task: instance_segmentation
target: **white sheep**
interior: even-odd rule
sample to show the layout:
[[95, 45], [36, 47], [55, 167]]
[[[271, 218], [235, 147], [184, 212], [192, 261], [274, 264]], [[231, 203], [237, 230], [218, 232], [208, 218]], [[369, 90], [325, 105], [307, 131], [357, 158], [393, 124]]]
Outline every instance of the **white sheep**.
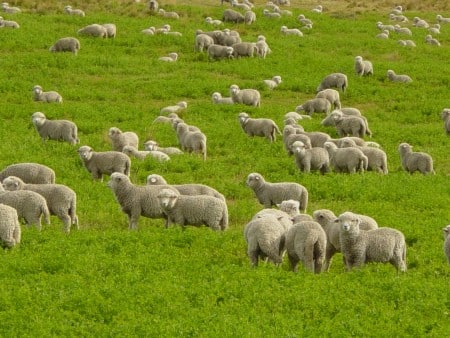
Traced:
[[296, 166], [303, 172], [308, 173], [312, 170], [319, 170], [322, 175], [330, 171], [330, 162], [328, 152], [324, 148], [320, 147], [314, 147], [307, 149], [305, 144], [300, 141], [295, 141], [291, 147], [293, 154], [294, 152]]
[[194, 47], [195, 51], [201, 52], [205, 49], [207, 50], [209, 46], [213, 45], [214, 43], [214, 39], [210, 36], [206, 34], [197, 34], [195, 38], [195, 42]]
[[390, 81], [394, 82], [403, 83], [408, 83], [412, 82], [412, 80], [410, 76], [406, 75], [398, 75], [392, 70], [388, 70], [387, 73], [387, 77]]
[[244, 15], [232, 9], [227, 9], [223, 12], [222, 21], [224, 22], [241, 23], [245, 21], [245, 19]]
[[105, 38], [109, 35], [106, 28], [99, 24], [90, 24], [78, 30], [78, 34], [82, 35]]
[[174, 19], [176, 20], [179, 19], [179, 14], [173, 11], [165, 11], [164, 9], [160, 8], [159, 7], [158, 14], [161, 16], [165, 18]]
[[263, 14], [265, 17], [272, 18], [281, 18], [281, 14], [277, 12], [271, 12], [267, 9], [263, 9]]
[[83, 10], [79, 9], [73, 9], [72, 6], [68, 5], [64, 7], [64, 12], [70, 15], [74, 15], [83, 17], [85, 16], [85, 12]]
[[438, 34], [442, 33], [440, 31], [441, 25], [439, 23], [435, 23], [437, 24], [434, 24], [428, 28], [428, 32], [431, 34]]
[[77, 135], [77, 128], [76, 124], [71, 121], [65, 120], [48, 120], [44, 114], [40, 112], [35, 112], [32, 116], [32, 122], [41, 138], [43, 142], [47, 140], [56, 140], [65, 141], [71, 144], [80, 143]]
[[396, 267], [397, 271], [407, 271], [406, 258], [406, 245], [404, 235], [396, 229], [385, 227], [367, 231], [360, 229], [360, 219], [354, 214], [350, 212], [345, 212], [338, 217], [338, 221], [340, 226], [340, 242], [342, 254], [343, 254], [347, 270], [360, 267], [366, 263], [373, 262], [390, 263]]
[[117, 29], [116, 25], [112, 23], [101, 24], [106, 30], [107, 34], [106, 37], [110, 38], [114, 38], [116, 37]]
[[177, 113], [170, 113], [166, 116], [159, 116], [154, 119], [152, 123], [168, 123], [172, 124], [175, 119], [180, 119]]
[[399, 34], [405, 35], [412, 36], [412, 33], [410, 29], [406, 27], [401, 27], [401, 26], [397, 24], [395, 25], [394, 26], [395, 32]]
[[20, 243], [21, 239], [21, 230], [16, 209], [4, 204], [0, 204], [0, 241], [2, 247], [11, 248], [16, 245]]
[[274, 183], [266, 182], [263, 176], [258, 173], [250, 173], [247, 178], [246, 183], [254, 192], [260, 204], [261, 204], [266, 208], [270, 208], [274, 205], [281, 203], [282, 201], [291, 199], [300, 202], [300, 211], [304, 213], [306, 212], [308, 201], [308, 190], [303, 186], [294, 182], [282, 182]]
[[256, 45], [258, 50], [257, 55], [258, 53], [258, 56], [265, 59], [267, 55], [271, 53], [271, 50], [269, 46], [266, 41], [266, 39], [264, 35], [259, 35], [257, 39]]
[[170, 157], [165, 153], [157, 150], [151, 151], [144, 150], [144, 151], [139, 150], [135, 147], [131, 146], [124, 146], [122, 150], [122, 152], [128, 156], [129, 157], [133, 156], [138, 159], [143, 160], [146, 158], [152, 158], [158, 161], [159, 162], [165, 162], [170, 160]]
[[235, 58], [246, 57], [252, 57], [257, 54], [258, 50], [257, 49], [256, 43], [250, 42], [239, 42], [231, 45], [234, 51], [233, 50], [233, 55]]
[[142, 30], [141, 29], [141, 33], [145, 34], [146, 35], [155, 35], [156, 33], [156, 28], [153, 26], [150, 27]]
[[258, 90], [254, 89], [241, 89], [236, 85], [234, 84], [229, 87], [231, 97], [234, 103], [238, 103], [248, 105], [255, 107], [259, 107], [260, 105], [260, 94]]
[[448, 225], [441, 230], [443, 230], [444, 240], [443, 250], [445, 255], [447, 259], [448, 264], [450, 265], [450, 225]]
[[296, 28], [292, 28], [290, 29], [286, 26], [284, 25], [280, 27], [280, 32], [285, 35], [292, 35], [296, 36], [303, 37], [303, 33], [298, 29]]
[[328, 88], [337, 88], [341, 90], [345, 93], [345, 91], [348, 86], [348, 80], [346, 75], [342, 73], [333, 73], [328, 75], [322, 80], [317, 89], [317, 92], [321, 91]]
[[95, 152], [91, 147], [87, 146], [81, 146], [78, 150], [78, 154], [82, 161], [84, 166], [91, 175], [94, 180], [98, 180], [103, 181], [103, 174], [110, 175], [114, 172], [119, 172], [129, 176], [130, 172], [131, 164], [130, 158], [124, 154], [117, 151]]
[[353, 140], [349, 138], [345, 138], [342, 143], [340, 147], [342, 148], [349, 147], [358, 147], [368, 159], [368, 164], [367, 171], [375, 171], [384, 174], [388, 174], [387, 157], [386, 153], [381, 149], [375, 147], [369, 146], [357, 146]]
[[205, 22], [216, 27], [219, 26], [223, 25], [223, 22], [222, 21], [217, 19], [213, 19], [210, 17], [206, 17], [205, 20]]
[[301, 133], [304, 131], [300, 125], [301, 128], [297, 128], [291, 125], [285, 125], [284, 129], [283, 130], [283, 141], [285, 146], [285, 150], [286, 150], [289, 156], [293, 155], [293, 151], [292, 147], [293, 143], [297, 141], [301, 141], [305, 145], [306, 149], [308, 149], [312, 148], [311, 141], [309, 137], [305, 134]]
[[314, 112], [318, 113], [323, 112], [328, 114], [329, 113], [331, 109], [331, 105], [330, 101], [325, 98], [321, 97], [320, 97], [308, 100], [301, 105], [297, 106], [295, 110], [298, 112], [304, 111], [309, 115], [311, 116]]
[[315, 13], [319, 13], [319, 14], [323, 12], [323, 7], [322, 5], [318, 5], [314, 7], [310, 10]]
[[50, 52], [71, 52], [76, 55], [80, 49], [80, 44], [79, 40], [73, 37], [67, 37], [57, 40], [49, 49]]
[[391, 13], [390, 12], [389, 19], [392, 21], [396, 21], [400, 22], [405, 23], [409, 22], [409, 19], [405, 16], [401, 14], [395, 15], [397, 14]]
[[349, 173], [364, 172], [367, 168], [368, 162], [368, 158], [364, 155], [360, 149], [351, 147], [352, 148], [338, 148], [333, 142], [327, 142], [323, 145], [328, 152], [330, 160], [330, 163], [334, 169], [335, 172], [340, 173], [346, 172]]
[[361, 116], [349, 115], [344, 114], [342, 111], [336, 110], [326, 117], [332, 119], [337, 132], [340, 137], [351, 136], [356, 136], [362, 138], [366, 135], [372, 136], [372, 133], [368, 126], [367, 119]]
[[2, 4], [2, 8], [5, 13], [14, 14], [21, 13], [21, 9], [17, 7], [10, 7], [8, 3], [7, 2], [3, 2]]
[[115, 151], [122, 152], [124, 146], [130, 145], [135, 147], [137, 148], [139, 143], [139, 139], [137, 134], [133, 132], [122, 132], [119, 128], [115, 127], [111, 127], [108, 132], [108, 136], [111, 142], [113, 150]]
[[77, 198], [76, 194], [72, 189], [65, 185], [59, 184], [26, 184], [19, 178], [14, 176], [10, 176], [4, 179], [3, 184], [5, 190], [13, 191], [18, 190], [28, 190], [36, 192], [44, 197], [51, 215], [56, 215], [64, 224], [64, 231], [69, 234], [72, 224], [78, 229], [78, 218], [76, 214], [76, 202]]
[[437, 22], [441, 24], [445, 24], [450, 23], [450, 17], [443, 17], [442, 15], [438, 14], [437, 13], [436, 18]]
[[403, 169], [411, 174], [418, 171], [425, 175], [426, 174], [435, 174], [433, 167], [433, 161], [432, 157], [428, 154], [423, 152], [413, 152], [412, 149], [413, 147], [407, 143], [401, 143], [398, 147], [401, 163]]
[[403, 12], [403, 7], [401, 5], [397, 5], [399, 6], [395, 6], [391, 11], [390, 14], [399, 15], [401, 15]]
[[356, 56], [355, 59], [354, 68], [357, 75], [362, 76], [369, 75], [373, 75], [373, 66], [371, 61], [365, 60], [360, 56]]
[[328, 100], [334, 108], [335, 109], [341, 109], [340, 95], [338, 91], [334, 89], [329, 88], [320, 91], [316, 94], [316, 98], [324, 98]]
[[413, 26], [421, 28], [429, 28], [429, 24], [425, 20], [420, 18], [421, 17], [414, 17], [413, 20]]
[[450, 135], [450, 109], [448, 108], [444, 108], [441, 113], [441, 119], [443, 120], [444, 124], [444, 129], [447, 135]]
[[33, 88], [34, 97], [34, 101], [39, 101], [51, 103], [50, 102], [62, 103], [63, 100], [61, 95], [57, 92], [55, 91], [51, 91], [43, 92], [43, 88], [39, 85], [35, 85]]
[[182, 122], [177, 124], [176, 131], [179, 142], [182, 150], [184, 150], [190, 153], [195, 152], [203, 154], [203, 160], [206, 160], [207, 154], [207, 139], [206, 135], [199, 131], [189, 131], [189, 126]]
[[381, 31], [383, 31], [387, 30], [387, 31], [391, 32], [395, 31], [395, 29], [394, 25], [388, 25], [390, 24], [386, 25], [384, 24], [380, 21], [379, 20], [376, 24], [377, 28]]
[[398, 40], [398, 44], [402, 46], [416, 47], [416, 45], [414, 41], [410, 40]]
[[274, 76], [270, 79], [263, 80], [263, 82], [268, 88], [272, 90], [273, 89], [279, 85], [282, 81], [281, 76], [277, 75], [275, 76]]
[[245, 24], [250, 25], [256, 22], [256, 13], [251, 10], [249, 10], [244, 13], [244, 20]]
[[228, 104], [226, 105], [234, 104], [234, 103], [231, 97], [222, 97], [221, 93], [217, 92], [214, 92], [212, 95], [212, 102], [215, 104]]
[[160, 207], [168, 217], [167, 227], [172, 223], [181, 225], [183, 228], [187, 225], [191, 225], [198, 226], [205, 225], [216, 231], [221, 230], [226, 230], [228, 227], [228, 209], [225, 201], [209, 195], [197, 195], [193, 196], [189, 195], [181, 195], [177, 192], [167, 189], [162, 189], [157, 196]]
[[180, 113], [187, 108], [188, 105], [186, 101], [181, 101], [174, 105], [163, 107], [160, 111], [160, 115], [168, 113], [167, 114], [177, 113], [176, 114]]
[[161, 147], [157, 142], [152, 140], [149, 140], [144, 143], [144, 149], [147, 151], [156, 151], [164, 153], [170, 156], [170, 155], [174, 155], [183, 154], [183, 151], [178, 148], [174, 147]]
[[246, 134], [251, 137], [256, 136], [265, 137], [271, 142], [276, 142], [276, 134], [281, 134], [280, 130], [276, 124], [272, 119], [264, 118], [251, 118], [246, 112], [240, 112], [238, 117], [241, 127]]
[[433, 35], [427, 34], [425, 38], [425, 42], [430, 45], [439, 46], [441, 46], [440, 42], [436, 39], [431, 36]]
[[207, 51], [208, 55], [208, 59], [221, 59], [226, 58], [224, 59], [229, 59], [233, 58], [234, 49], [230, 46], [224, 46], [216, 44], [213, 44], [208, 47]]
[[303, 25], [313, 25], [313, 24], [312, 20], [311, 20], [307, 18], [306, 18], [304, 14], [300, 14], [299, 16], [298, 14], [297, 21], [298, 21]]
[[15, 21], [8, 20], [4, 20], [4, 18], [0, 16], [0, 28], [9, 27], [15, 29], [20, 28], [20, 25]]
[[178, 54], [176, 52], [172, 52], [165, 56], [158, 58], [159, 61], [170, 62], [176, 62], [178, 58]]
[[4, 180], [7, 176], [16, 176], [22, 179], [26, 183], [40, 184], [51, 183], [55, 183], [55, 174], [54, 170], [44, 165], [37, 163], [15, 163], [17, 164], [12, 164], [4, 168], [0, 173], [0, 182]]
[[385, 39], [389, 39], [389, 30], [383, 30], [383, 31], [375, 36], [376, 38]]
[[288, 200], [282, 201], [281, 203], [277, 204], [277, 208], [278, 207], [280, 211], [282, 211], [286, 213], [292, 218], [298, 215], [300, 215], [300, 205], [299, 201], [295, 201], [295, 200], [290, 199]]
[[159, 6], [159, 4], [157, 0], [149, 0], [148, 5], [149, 10], [150, 12], [154, 12], [154, 13], [158, 12]]

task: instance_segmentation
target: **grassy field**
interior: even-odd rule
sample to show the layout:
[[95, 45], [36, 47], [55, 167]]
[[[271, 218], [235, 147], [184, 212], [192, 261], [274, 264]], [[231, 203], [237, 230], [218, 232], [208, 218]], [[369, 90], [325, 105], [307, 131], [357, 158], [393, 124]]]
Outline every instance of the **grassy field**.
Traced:
[[[181, 13], [179, 21], [170, 21], [147, 13], [145, 2], [119, 1], [72, 1], [73, 8], [83, 8], [87, 14], [84, 18], [65, 15], [62, 10], [66, 2], [9, 1], [24, 10], [18, 15], [2, 14], [5, 19], [19, 22], [21, 29], [0, 29], [0, 169], [15, 162], [39, 162], [55, 169], [57, 183], [66, 184], [77, 192], [80, 229], [64, 235], [61, 221], [55, 217], [41, 231], [23, 226], [22, 243], [11, 250], [0, 250], [0, 337], [33, 336], [179, 336], [226, 337], [369, 336], [449, 336], [450, 270], [443, 253], [442, 227], [450, 223], [450, 178], [449, 137], [445, 135], [439, 113], [449, 105], [450, 69], [450, 25], [441, 27], [440, 48], [424, 44], [426, 30], [412, 27], [416, 49], [401, 48], [397, 43], [398, 34], [385, 41], [375, 39], [377, 20], [388, 24], [388, 12], [397, 2], [387, 1], [364, 4], [354, 1], [322, 2], [326, 11], [321, 15], [308, 12], [317, 2], [292, 1], [293, 16], [275, 21], [262, 17], [263, 1], [257, 1], [257, 22], [250, 26], [226, 24], [226, 28], [239, 30], [243, 41], [256, 41], [257, 35], [264, 34], [273, 52], [265, 59], [257, 58], [209, 62], [204, 54], [194, 52], [194, 31], [213, 29], [204, 22], [205, 17], [221, 18], [224, 8], [219, 1], [162, 1], [162, 7]], [[140, 218], [138, 231], [128, 231], [127, 222], [106, 182], [93, 182], [77, 155], [78, 146], [51, 141], [42, 144], [31, 122], [32, 112], [41, 111], [51, 119], [70, 119], [78, 124], [80, 145], [88, 145], [99, 151], [111, 150], [107, 130], [114, 125], [124, 131], [136, 131], [142, 143], [151, 137], [164, 146], [178, 146], [175, 134], [169, 125], [152, 123], [162, 107], [184, 100], [189, 104], [182, 117], [187, 123], [198, 126], [208, 137], [208, 160], [195, 155], [174, 156], [168, 164], [132, 159], [131, 181], [144, 185], [147, 174], [158, 173], [172, 183], [205, 183], [225, 194], [230, 214], [230, 229], [220, 234], [205, 228], [163, 228], [163, 220]], [[302, 270], [293, 274], [286, 259], [280, 267], [262, 263], [257, 269], [250, 268], [242, 228], [261, 207], [244, 181], [250, 172], [260, 172], [270, 182], [295, 181], [307, 187], [310, 197], [308, 213], [324, 208], [333, 210], [337, 214], [349, 210], [374, 217], [381, 226], [394, 227], [406, 234], [408, 272], [399, 275], [391, 265], [371, 264], [359, 270], [345, 272], [340, 253], [336, 256], [329, 272], [317, 276]], [[248, 138], [241, 130], [236, 116], [243, 110], [252, 116], [272, 118], [282, 128], [284, 114], [312, 97], [322, 77], [335, 71], [348, 74], [349, 90], [340, 96], [343, 106], [359, 108], [367, 118], [375, 140], [388, 155], [389, 174], [384, 176], [371, 172], [356, 175], [300, 173], [291, 158], [286, 155], [281, 138], [271, 144], [262, 138]], [[78, 55], [48, 52], [48, 48], [60, 37], [77, 36], [77, 30], [88, 24], [114, 22], [118, 28], [117, 39], [78, 37], [82, 45]], [[410, 175], [401, 169], [397, 147], [402, 141], [412, 144], [415, 150], [429, 153], [434, 159], [436, 176]], [[211, 94], [217, 91], [228, 97], [228, 87], [234, 83], [243, 88], [256, 88], [262, 93], [261, 108], [212, 105]], [[411, 1], [404, 3], [408, 19], [417, 16], [434, 23], [436, 14], [450, 16], [449, 3]], [[280, 35], [280, 26], [299, 27], [295, 17], [302, 12], [314, 21], [314, 28], [302, 38]], [[61, 93], [65, 101], [62, 105], [33, 102], [31, 90], [35, 84]], [[375, 75], [361, 79], [353, 73], [353, 59], [358, 54], [374, 63]], [[184, 36], [144, 36], [140, 30], [168, 23]], [[336, 130], [319, 125], [324, 115], [317, 114], [302, 124], [307, 131], [324, 131], [337, 138]], [[412, 76], [413, 82], [407, 85], [391, 83], [385, 78], [388, 68]], [[280, 74], [284, 82], [273, 91], [266, 90], [261, 81]], [[158, 62], [158, 57], [177, 51], [180, 60], [172, 64]]]

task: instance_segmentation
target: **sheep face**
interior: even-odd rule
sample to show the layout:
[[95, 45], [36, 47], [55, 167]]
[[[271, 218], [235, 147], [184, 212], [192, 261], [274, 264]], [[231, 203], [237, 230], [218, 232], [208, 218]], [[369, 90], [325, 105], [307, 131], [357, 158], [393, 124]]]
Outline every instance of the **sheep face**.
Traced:
[[342, 230], [343, 231], [348, 233], [353, 232], [359, 232], [359, 228], [360, 220], [356, 215], [350, 212], [345, 212], [338, 217], [337, 222], [339, 222]]
[[238, 117], [239, 120], [242, 125], [245, 125], [248, 119], [249, 119], [249, 115], [247, 113], [243, 112], [239, 114]]
[[443, 235], [445, 240], [450, 234], [450, 225], [448, 225], [442, 229], [443, 231]]
[[279, 204], [277, 204], [277, 206], [280, 210], [285, 212], [292, 217], [296, 215], [300, 214], [300, 205], [299, 201], [294, 200], [290, 199], [292, 200], [287, 200], [283, 201]]
[[19, 178], [15, 176], [10, 176], [4, 179], [2, 184], [4, 189], [8, 191], [13, 191], [20, 190], [23, 184], [24, 184], [22, 180]]
[[238, 86], [236, 85], [231, 85], [229, 89], [230, 90], [230, 94], [233, 95], [237, 95], [235, 94], [239, 93], [240, 90]]
[[163, 189], [158, 193], [157, 197], [160, 205], [164, 210], [169, 210], [173, 209], [176, 204], [178, 197], [178, 196], [174, 191], [167, 189]]
[[263, 184], [264, 183], [264, 179], [261, 174], [257, 173], [252, 173], [248, 175], [246, 182], [247, 186], [251, 187], [253, 189]]
[[35, 112], [32, 116], [32, 123], [36, 126], [42, 126], [45, 122], [46, 118], [44, 114], [40, 112]]
[[109, 182], [106, 185], [114, 191], [115, 191], [125, 184], [130, 183], [130, 181], [129, 177], [124, 174], [116, 172], [115, 172], [111, 174]]
[[91, 147], [87, 146], [83, 146], [78, 149], [78, 153], [81, 159], [84, 160], [88, 161], [90, 160], [92, 156], [93, 150]]
[[152, 151], [157, 150], [158, 146], [158, 143], [154, 141], [151, 140], [144, 143], [144, 148], [149, 151]]
[[412, 152], [412, 146], [407, 143], [401, 143], [398, 148], [400, 154], [404, 154], [407, 153]]

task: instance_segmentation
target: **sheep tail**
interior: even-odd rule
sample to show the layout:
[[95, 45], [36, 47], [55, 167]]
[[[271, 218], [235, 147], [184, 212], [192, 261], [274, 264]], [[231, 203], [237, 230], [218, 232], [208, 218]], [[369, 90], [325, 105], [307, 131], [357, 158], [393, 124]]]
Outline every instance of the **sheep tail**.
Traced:
[[308, 202], [308, 191], [305, 189], [303, 189], [300, 199], [300, 210], [302, 213], [306, 213], [306, 210]]
[[201, 150], [203, 154], [203, 159], [205, 162], [207, 155], [207, 151], [206, 140], [202, 140], [201, 143]]
[[41, 206], [41, 212], [44, 216], [44, 222], [48, 225], [50, 225], [50, 213], [48, 208], [45, 204]]

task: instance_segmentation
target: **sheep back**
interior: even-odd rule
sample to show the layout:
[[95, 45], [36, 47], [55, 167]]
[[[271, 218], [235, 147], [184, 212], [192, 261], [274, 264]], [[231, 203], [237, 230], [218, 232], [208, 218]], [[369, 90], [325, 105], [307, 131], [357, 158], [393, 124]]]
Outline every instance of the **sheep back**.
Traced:
[[10, 248], [20, 243], [21, 237], [21, 229], [19, 224], [18, 217], [16, 209], [4, 204], [0, 204], [0, 238], [2, 247]]
[[26, 183], [40, 184], [51, 183], [55, 183], [55, 174], [54, 170], [44, 165], [36, 163], [18, 163], [16, 164], [12, 164], [4, 168], [0, 173], [0, 182], [4, 180], [7, 176], [15, 176], [20, 178]]

